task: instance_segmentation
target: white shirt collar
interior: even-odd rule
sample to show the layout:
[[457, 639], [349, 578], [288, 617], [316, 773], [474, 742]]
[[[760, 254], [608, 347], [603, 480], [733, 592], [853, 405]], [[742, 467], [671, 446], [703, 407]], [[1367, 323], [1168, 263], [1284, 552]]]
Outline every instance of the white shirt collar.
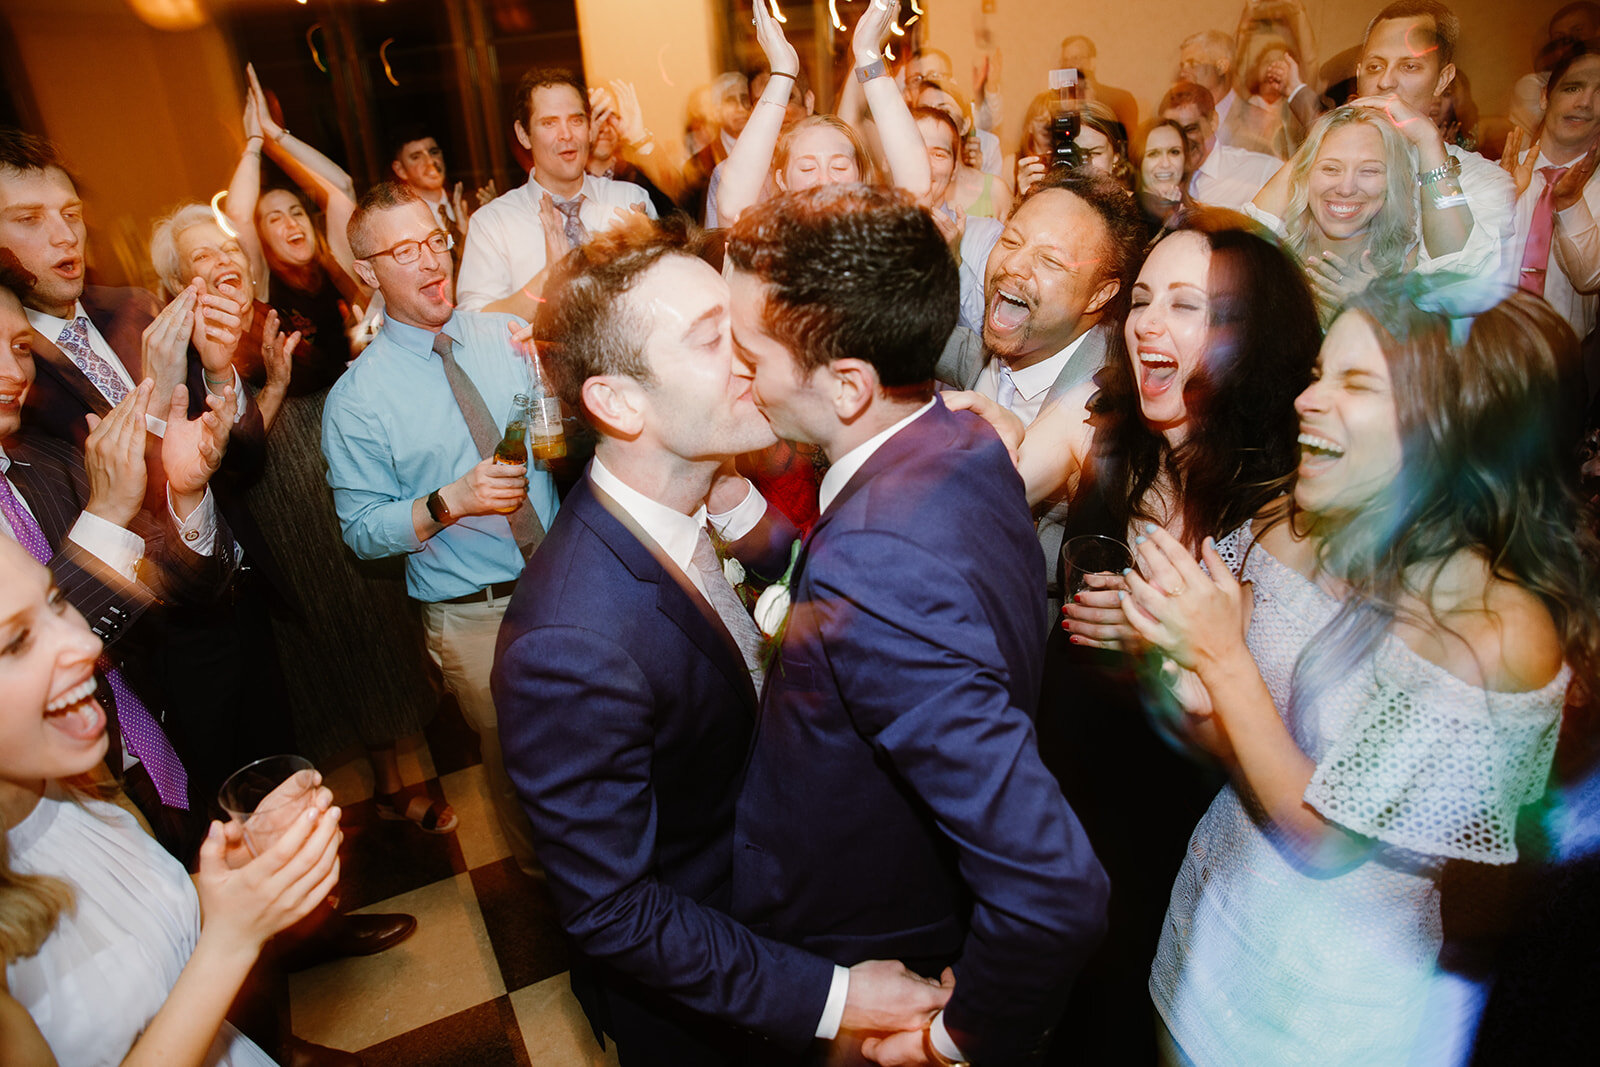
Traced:
[[588, 197], [586, 202], [593, 202], [595, 198], [593, 184], [594, 176], [585, 171], [582, 180], [582, 184], [578, 193], [571, 198], [562, 196], [542, 185], [538, 180], [534, 172], [530, 170], [527, 186], [530, 198], [536, 209], [542, 199], [542, 194], [548, 193], [554, 201], [564, 201], [581, 196]]
[[[1067, 364], [1089, 334], [1090, 330], [1086, 330], [1053, 356], [1020, 370], [1012, 369], [1010, 375], [1020, 397], [1026, 400], [1032, 400], [1047, 391], [1057, 380]], [[998, 372], [1003, 368], [1003, 363]]]
[[74, 318], [87, 317], [80, 300], [74, 302], [70, 318], [60, 318], [32, 308], [25, 309], [30, 325], [53, 344]]
[[892, 437], [932, 408], [936, 401], [930, 400], [915, 411], [849, 451], [833, 463], [825, 475], [819, 488], [819, 512], [824, 512], [857, 471], [867, 462], [876, 451]]
[[693, 554], [701, 531], [705, 528], [707, 513], [703, 505], [692, 515], [686, 515], [651, 499], [627, 485], [605, 467], [597, 454], [591, 462], [590, 477], [595, 486], [612, 498], [656, 543], [687, 577], [693, 574]]

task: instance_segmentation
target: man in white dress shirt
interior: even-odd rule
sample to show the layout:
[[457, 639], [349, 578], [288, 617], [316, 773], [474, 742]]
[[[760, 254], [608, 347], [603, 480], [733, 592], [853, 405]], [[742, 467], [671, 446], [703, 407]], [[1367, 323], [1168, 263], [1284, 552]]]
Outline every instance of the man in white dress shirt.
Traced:
[[1193, 173], [1188, 191], [1197, 202], [1238, 210], [1250, 203], [1284, 163], [1276, 157], [1221, 143], [1218, 137], [1221, 120], [1212, 92], [1202, 85], [1190, 82], [1178, 82], [1163, 97], [1158, 110], [1161, 118], [1177, 122], [1183, 130], [1189, 154], [1189, 165]]
[[1207, 30], [1192, 35], [1181, 42], [1176, 81], [1193, 83], [1207, 90], [1212, 96], [1218, 129], [1227, 118], [1238, 99], [1232, 85], [1232, 73], [1235, 45], [1234, 38], [1221, 30]]
[[653, 219], [656, 214], [645, 191], [639, 186], [586, 173], [590, 138], [590, 105], [586, 89], [567, 71], [537, 68], [524, 75], [518, 87], [519, 115], [513, 127], [518, 140], [533, 156], [528, 183], [495, 199], [473, 215], [456, 285], [458, 305], [463, 310], [503, 312], [530, 319], [535, 315], [547, 267], [590, 236], [612, 227], [636, 210]]

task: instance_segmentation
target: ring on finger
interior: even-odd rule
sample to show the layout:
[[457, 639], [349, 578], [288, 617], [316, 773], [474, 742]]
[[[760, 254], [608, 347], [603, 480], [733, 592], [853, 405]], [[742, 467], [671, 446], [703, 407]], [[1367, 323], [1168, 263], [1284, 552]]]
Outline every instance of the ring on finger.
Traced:
[[1170, 598], [1175, 598], [1183, 595], [1186, 591], [1186, 586], [1180, 584], [1178, 588], [1169, 590], [1164, 589], [1163, 591], [1166, 596]]

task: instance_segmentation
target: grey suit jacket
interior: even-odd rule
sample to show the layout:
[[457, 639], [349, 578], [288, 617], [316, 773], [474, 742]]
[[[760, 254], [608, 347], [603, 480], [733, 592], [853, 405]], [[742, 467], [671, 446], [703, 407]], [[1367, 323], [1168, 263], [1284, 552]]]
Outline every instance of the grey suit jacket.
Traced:
[[[976, 384], [981, 372], [991, 357], [984, 347], [981, 336], [964, 327], [957, 327], [947, 342], [935, 369], [936, 378], [943, 384], [960, 389], [972, 389]], [[1059, 562], [1068, 502], [1063, 496], [1048, 498], [1034, 506], [1036, 526], [1045, 562], [1048, 598], [1051, 606], [1051, 625], [1055, 625], [1062, 602]], [[1088, 381], [1104, 366], [1108, 349], [1107, 330], [1115, 327], [1102, 322], [1091, 329], [1046, 394], [1046, 404]]]

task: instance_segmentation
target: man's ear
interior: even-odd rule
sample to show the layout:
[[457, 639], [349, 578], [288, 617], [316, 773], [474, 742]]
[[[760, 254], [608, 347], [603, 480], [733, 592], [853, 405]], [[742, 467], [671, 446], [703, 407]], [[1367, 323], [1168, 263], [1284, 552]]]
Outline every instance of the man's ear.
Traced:
[[1454, 81], [1457, 71], [1455, 63], [1449, 63], [1442, 68], [1433, 93], [1435, 97], [1443, 95]]
[[815, 114], [815, 95], [813, 91], [808, 90], [804, 96], [804, 104], [807, 115]]
[[369, 261], [365, 259], [356, 259], [353, 263], [358, 278], [368, 287], [375, 290], [379, 288], [379, 281]]
[[520, 120], [514, 120], [514, 133], [518, 141], [523, 148], [531, 152], [532, 148], [530, 136]]
[[829, 375], [830, 399], [841, 422], [851, 423], [869, 407], [879, 388], [879, 378], [876, 369], [867, 361], [856, 358], [842, 358], [832, 362], [820, 372]]
[[391, 168], [396, 180], [404, 183], [406, 178], [403, 168], [399, 160], [391, 160]]
[[580, 395], [581, 402], [591, 418], [601, 426], [608, 435], [629, 440], [637, 438], [644, 428], [644, 415], [647, 399], [638, 382], [631, 378], [619, 375], [592, 376], [583, 383]]
[[1118, 279], [1113, 278], [1105, 281], [1094, 293], [1085, 308], [1084, 314], [1094, 314], [1103, 310], [1117, 294], [1120, 290], [1120, 283]]

